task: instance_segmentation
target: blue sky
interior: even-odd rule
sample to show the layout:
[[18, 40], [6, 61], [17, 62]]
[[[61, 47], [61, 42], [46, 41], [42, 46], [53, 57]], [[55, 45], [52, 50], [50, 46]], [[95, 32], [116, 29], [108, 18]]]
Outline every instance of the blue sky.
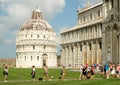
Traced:
[[[60, 29], [64, 28], [69, 27], [69, 28], [75, 26], [77, 22], [77, 11], [78, 7], [80, 8], [84, 8], [88, 1], [90, 2], [91, 6], [96, 4], [97, 3], [101, 2], [101, 0], [0, 0], [0, 57], [2, 58], [11, 57], [15, 57], [16, 53], [15, 44], [15, 39], [17, 31], [19, 30], [21, 25], [25, 23], [27, 20], [31, 18], [31, 14], [34, 9], [35, 9], [37, 5], [39, 9], [43, 12], [44, 16], [44, 17], [48, 22], [54, 29], [54, 30], [59, 36], [60, 30]], [[59, 53], [59, 48], [58, 51]], [[59, 45], [59, 42], [58, 43]]]

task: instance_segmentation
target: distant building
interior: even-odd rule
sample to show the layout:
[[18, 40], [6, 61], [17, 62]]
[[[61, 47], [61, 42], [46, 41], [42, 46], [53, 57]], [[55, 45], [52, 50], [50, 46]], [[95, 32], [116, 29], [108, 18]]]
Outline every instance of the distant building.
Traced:
[[70, 29], [63, 30], [60, 34], [61, 36], [61, 64], [66, 66], [67, 67], [71, 66], [73, 68], [79, 68], [80, 64], [88, 64], [90, 65], [94, 63], [102, 63], [104, 64], [109, 62], [118, 63], [120, 64], [120, 0], [103, 0], [103, 2], [91, 7], [90, 5], [83, 9], [78, 9], [77, 12], [77, 20], [78, 18], [77, 24], [76, 26]]
[[32, 13], [32, 16], [30, 20], [29, 20], [24, 24], [23, 24], [17, 34], [16, 39], [16, 67], [18, 68], [20, 67], [25, 68], [29, 68], [34, 65], [37, 67], [43, 67], [44, 63], [45, 64], [49, 67], [57, 67], [57, 43], [56, 34], [53, 30], [51, 26], [44, 20], [42, 13], [39, 9], [35, 9]]
[[0, 58], [0, 67], [8, 66], [9, 67], [15, 67], [16, 65], [16, 59], [14, 58]]

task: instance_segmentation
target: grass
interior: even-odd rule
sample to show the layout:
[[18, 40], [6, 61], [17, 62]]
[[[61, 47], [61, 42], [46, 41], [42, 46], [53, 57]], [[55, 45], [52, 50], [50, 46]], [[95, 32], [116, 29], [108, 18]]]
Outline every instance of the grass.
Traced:
[[[30, 68], [24, 69], [19, 68], [15, 68], [13, 69], [9, 69], [9, 80], [31, 80], [31, 69]], [[52, 75], [53, 79], [57, 79], [61, 76], [60, 73], [60, 69], [49, 69], [49, 76], [51, 77]], [[66, 78], [69, 79], [77, 79], [79, 76], [79, 72], [75, 72], [68, 70], [66, 70]], [[43, 70], [44, 69], [38, 69], [37, 67], [36, 72], [36, 79], [40, 78], [38, 77], [43, 77], [43, 73], [44, 75]], [[2, 81], [4, 77], [3, 74], [3, 69], [0, 69], [0, 78], [1, 76], [0, 81]]]
[[[66, 74], [65, 79], [68, 79], [63, 81], [57, 79], [61, 76], [60, 73], [60, 69], [49, 69], [49, 76], [53, 76], [53, 77], [52, 81], [38, 81], [32, 82], [31, 79], [31, 69], [18, 69], [20, 68], [9, 69], [9, 82], [3, 82], [3, 78], [4, 78], [3, 74], [3, 70], [4, 69], [0, 68], [0, 85], [120, 85], [120, 79], [102, 79], [86, 80], [77, 80], [79, 76], [79, 72], [70, 71], [69, 69], [66, 70]], [[43, 77], [43, 69], [36, 69], [36, 81], [39, 77]]]
[[103, 79], [105, 80], [71, 80], [57, 81], [44, 81], [46, 82], [42, 81], [30, 82], [31, 81], [27, 82], [0, 82], [0, 85], [120, 85], [120, 79], [105, 79], [107, 80]]

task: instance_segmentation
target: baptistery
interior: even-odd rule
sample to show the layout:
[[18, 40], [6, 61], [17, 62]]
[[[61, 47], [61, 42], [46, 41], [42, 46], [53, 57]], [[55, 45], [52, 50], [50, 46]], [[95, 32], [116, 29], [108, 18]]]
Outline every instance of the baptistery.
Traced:
[[34, 65], [35, 67], [42, 68], [45, 63], [48, 67], [53, 68], [57, 66], [57, 55], [56, 57], [57, 51], [57, 41], [56, 34], [53, 29], [51, 25], [46, 21], [45, 20], [43, 17], [42, 11], [37, 8], [38, 9], [35, 9], [32, 13], [31, 19], [30, 19], [22, 25], [17, 33], [16, 38], [16, 67], [19, 68], [29, 68]]

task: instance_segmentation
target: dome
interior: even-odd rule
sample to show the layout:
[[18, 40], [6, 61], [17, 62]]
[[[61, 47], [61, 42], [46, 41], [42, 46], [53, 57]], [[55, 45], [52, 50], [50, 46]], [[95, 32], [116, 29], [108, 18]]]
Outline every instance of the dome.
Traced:
[[41, 12], [41, 10], [37, 8], [37, 9], [34, 10], [37, 12]]
[[53, 31], [52, 27], [48, 24], [48, 22], [43, 19], [42, 13], [38, 8], [36, 9], [32, 12], [32, 16], [30, 20], [29, 20], [24, 24], [23, 25], [20, 30], [20, 31], [33, 30], [42, 30], [49, 31]]

